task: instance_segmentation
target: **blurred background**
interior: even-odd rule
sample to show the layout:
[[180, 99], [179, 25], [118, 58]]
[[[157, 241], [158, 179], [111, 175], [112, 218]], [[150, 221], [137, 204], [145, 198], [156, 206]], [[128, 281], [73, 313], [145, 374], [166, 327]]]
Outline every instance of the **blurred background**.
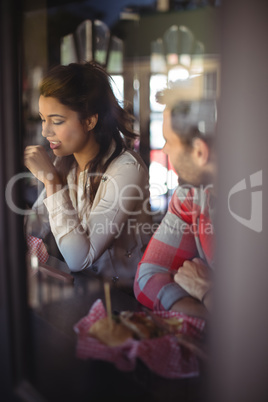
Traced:
[[[42, 401], [46, 399], [38, 392], [34, 379], [43, 363], [38, 354], [42, 347], [36, 334], [45, 327], [29, 319], [23, 219], [6, 205], [5, 191], [10, 179], [24, 170], [22, 156], [24, 147], [29, 144], [42, 144], [41, 127], [38, 115], [38, 83], [48, 68], [56, 64], [94, 60], [103, 65], [112, 76], [112, 84], [118, 99], [136, 116], [135, 129], [141, 135], [135, 146], [149, 168], [151, 203], [155, 223], [161, 221], [178, 179], [166, 156], [162, 152], [162, 107], [155, 102], [155, 93], [168, 84], [177, 86], [193, 96], [215, 97], [219, 99], [217, 138], [218, 164], [218, 211], [216, 220], [217, 238], [217, 271], [215, 275], [215, 306], [211, 328], [212, 361], [209, 376], [209, 389], [211, 393], [206, 399], [215, 402], [266, 402], [268, 398], [268, 328], [267, 307], [268, 303], [267, 232], [268, 222], [266, 208], [267, 193], [268, 105], [267, 78], [268, 48], [267, 0], [85, 0], [25, 0], [19, 3], [13, 0], [2, 0], [0, 16], [0, 238], [0, 365], [1, 390], [5, 401], [13, 400]], [[14, 189], [14, 199], [19, 207], [31, 206], [40, 190], [32, 178]], [[189, 77], [194, 77], [194, 85], [189, 86]], [[200, 401], [196, 394], [190, 401]], [[47, 381], [53, 381], [53, 371]], [[81, 289], [86, 292], [93, 289]]]
[[[182, 91], [187, 90], [188, 96], [217, 97], [219, 93], [220, 68], [218, 24], [219, 25], [220, 2], [214, 1], [149, 0], [85, 1], [32, 1], [27, 0], [23, 17], [23, 49], [24, 54], [23, 73], [23, 106], [25, 117], [25, 144], [42, 143], [38, 106], [38, 84], [46, 69], [55, 64], [66, 64], [94, 60], [106, 68], [112, 78], [112, 84], [118, 99], [136, 118], [135, 129], [140, 135], [140, 140], [134, 145], [148, 166], [150, 178], [151, 205], [155, 222], [159, 222], [166, 211], [169, 200], [177, 184], [177, 176], [162, 149], [164, 143], [162, 133], [162, 112], [164, 107], [155, 101], [155, 93], [169, 85], [181, 86]], [[27, 195], [29, 203], [34, 195], [33, 188]], [[189, 77], [196, 78], [190, 89]]]

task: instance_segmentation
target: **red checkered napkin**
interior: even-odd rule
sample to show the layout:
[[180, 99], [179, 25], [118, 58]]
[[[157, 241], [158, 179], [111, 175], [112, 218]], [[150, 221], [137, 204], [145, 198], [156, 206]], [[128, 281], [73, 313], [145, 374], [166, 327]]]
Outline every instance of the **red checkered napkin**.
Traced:
[[33, 254], [35, 257], [35, 254], [38, 258], [39, 263], [46, 263], [48, 259], [49, 255], [45, 246], [42, 240], [43, 239], [40, 239], [31, 235], [28, 235], [27, 237], [28, 255], [32, 256]]
[[[191, 377], [199, 375], [199, 361], [195, 354], [184, 347], [179, 345], [176, 339], [173, 335], [168, 335], [158, 338], [143, 340], [139, 340], [129, 339], [121, 345], [116, 347], [110, 347], [103, 344], [96, 339], [87, 335], [90, 327], [93, 323], [107, 315], [102, 302], [99, 298], [92, 306], [87, 316], [83, 318], [73, 327], [78, 336], [76, 348], [76, 356], [81, 359], [99, 359], [111, 362], [119, 369], [125, 371], [130, 371], [135, 369], [137, 359], [142, 360], [150, 370], [163, 377], [168, 378], [182, 378]], [[181, 313], [165, 311], [156, 312], [154, 313], [164, 318], [172, 317], [183, 318], [183, 322], [179, 333], [200, 339], [205, 325], [205, 321], [197, 318], [190, 317]]]

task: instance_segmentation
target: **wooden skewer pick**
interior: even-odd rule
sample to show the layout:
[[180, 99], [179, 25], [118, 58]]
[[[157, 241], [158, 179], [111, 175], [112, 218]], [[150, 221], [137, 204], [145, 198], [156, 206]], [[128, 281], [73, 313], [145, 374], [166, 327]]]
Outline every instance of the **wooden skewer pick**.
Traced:
[[107, 282], [105, 282], [104, 285], [105, 298], [107, 314], [110, 321], [111, 323], [112, 321], [112, 312], [111, 303], [110, 288], [110, 284]]

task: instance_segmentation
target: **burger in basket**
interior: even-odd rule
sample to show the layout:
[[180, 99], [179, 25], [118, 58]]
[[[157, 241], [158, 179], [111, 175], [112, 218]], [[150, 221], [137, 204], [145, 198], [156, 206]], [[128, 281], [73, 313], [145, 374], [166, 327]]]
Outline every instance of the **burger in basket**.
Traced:
[[108, 346], [118, 346], [125, 342], [129, 338], [140, 340], [149, 339], [163, 336], [163, 335], [176, 333], [180, 330], [183, 320], [184, 319], [170, 318], [163, 318], [156, 316], [150, 312], [144, 314], [135, 312], [123, 311], [119, 315], [111, 317], [105, 317], [95, 322], [89, 329], [88, 334], [93, 337], [98, 339], [99, 341]]

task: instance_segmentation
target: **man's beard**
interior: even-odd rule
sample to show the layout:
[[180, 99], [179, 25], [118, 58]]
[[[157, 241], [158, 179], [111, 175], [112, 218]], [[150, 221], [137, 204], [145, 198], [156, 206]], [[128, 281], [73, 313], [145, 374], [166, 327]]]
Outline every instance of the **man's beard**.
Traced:
[[190, 168], [191, 169], [191, 173], [189, 175], [188, 179], [183, 178], [181, 175], [178, 175], [178, 182], [180, 186], [187, 186], [192, 187], [190, 186], [197, 187], [202, 187], [213, 186], [214, 180], [213, 182], [213, 177], [210, 173], [206, 172], [194, 171]]

